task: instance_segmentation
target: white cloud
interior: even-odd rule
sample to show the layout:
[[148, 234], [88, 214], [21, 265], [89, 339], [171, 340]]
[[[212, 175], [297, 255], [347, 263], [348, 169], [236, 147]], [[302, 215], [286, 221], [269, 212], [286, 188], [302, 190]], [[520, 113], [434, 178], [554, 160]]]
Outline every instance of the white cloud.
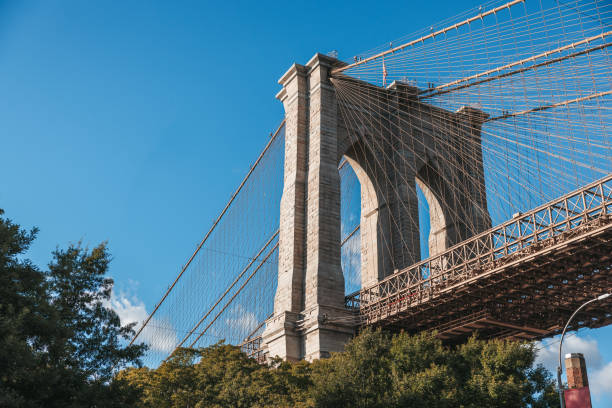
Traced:
[[609, 362], [599, 370], [595, 370], [592, 374], [588, 372], [590, 389], [593, 396], [598, 399], [604, 396], [612, 397], [612, 362]]
[[[587, 365], [590, 368], [596, 369], [602, 367], [603, 359], [599, 350], [598, 343], [595, 339], [580, 337], [572, 333], [570, 335], [566, 335], [563, 344], [563, 351], [562, 360], [566, 353], [580, 353], [584, 354]], [[558, 365], [559, 340], [560, 336], [558, 336], [540, 342], [538, 354], [536, 362], [542, 364], [548, 369], [555, 373]]]
[[[156, 317], [151, 319], [139, 336], [137, 340], [143, 342], [149, 346], [152, 351], [170, 353], [178, 343], [176, 333], [171, 323], [166, 319], [160, 319]], [[129, 296], [121, 291], [117, 293], [113, 291], [110, 298], [109, 306], [116, 312], [120, 319], [122, 325], [125, 325], [136, 322], [136, 329], [137, 331], [148, 316], [144, 303], [135, 296]]]
[[[573, 333], [569, 334], [569, 338], [566, 334], [563, 345], [563, 352], [562, 359], [564, 365], [564, 355], [567, 353], [582, 353], [585, 357], [587, 368], [587, 372], [591, 394], [595, 401], [605, 397], [612, 398], [612, 362], [605, 362], [601, 354], [598, 341], [588, 336], [582, 337]], [[554, 338], [545, 340], [539, 343], [539, 349], [536, 362], [541, 364], [553, 373], [556, 379], [556, 372], [558, 364], [559, 340], [560, 335]]]
[[352, 212], [342, 219], [341, 228], [341, 237], [345, 237], [348, 234], [354, 230], [358, 223], [357, 216], [358, 215], [353, 212]]
[[345, 284], [350, 292], [357, 290], [361, 287], [361, 244], [359, 231], [348, 240], [342, 248], [341, 262], [345, 280]]
[[140, 323], [144, 321], [148, 315], [145, 306], [143, 302], [135, 298], [130, 299], [121, 292], [118, 296], [114, 291], [111, 297], [110, 304], [111, 308], [119, 315], [122, 325], [133, 323]]
[[253, 312], [247, 310], [244, 306], [240, 304], [237, 304], [228, 311], [228, 316], [225, 320], [225, 324], [232, 329], [237, 329], [241, 337], [245, 337], [258, 326], [260, 322], [258, 320], [256, 316]]

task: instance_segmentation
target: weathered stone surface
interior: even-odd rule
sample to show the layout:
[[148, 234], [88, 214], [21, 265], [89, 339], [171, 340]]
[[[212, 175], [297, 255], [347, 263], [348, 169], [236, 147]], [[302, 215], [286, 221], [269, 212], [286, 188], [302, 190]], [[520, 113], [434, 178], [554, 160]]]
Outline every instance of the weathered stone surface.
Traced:
[[[361, 206], [362, 286], [368, 286], [387, 276], [395, 270], [407, 267], [419, 260], [420, 250], [416, 182], [422, 188], [430, 205], [431, 233], [429, 241], [430, 256], [490, 226], [486, 203], [480, 139], [480, 125], [486, 116], [476, 109], [464, 108], [455, 113], [421, 103], [417, 98], [417, 88], [395, 82], [385, 89], [376, 88], [374, 103], [368, 106], [366, 113], [377, 119], [356, 128], [342, 120], [335, 91], [329, 79], [330, 68], [339, 61], [317, 53], [305, 66], [294, 64], [279, 81], [283, 88], [276, 97], [282, 101], [286, 113], [285, 171], [280, 220], [278, 285], [274, 307], [274, 317], [267, 322], [263, 340], [269, 357], [278, 356], [290, 360], [320, 358], [341, 350], [353, 333], [350, 314], [344, 307], [344, 280], [341, 267], [340, 179], [337, 165], [344, 156], [355, 171], [361, 185]], [[364, 115], [363, 106], [342, 106], [346, 110], [360, 110], [357, 115]]]

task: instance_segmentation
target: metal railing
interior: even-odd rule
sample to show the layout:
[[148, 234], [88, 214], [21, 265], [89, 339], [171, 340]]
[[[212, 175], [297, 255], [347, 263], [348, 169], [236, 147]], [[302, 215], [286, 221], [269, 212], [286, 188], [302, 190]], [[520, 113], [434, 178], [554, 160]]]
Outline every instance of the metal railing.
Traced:
[[429, 299], [439, 291], [467, 281], [472, 278], [498, 266], [514, 255], [521, 255], [529, 247], [537, 248], [545, 241], [576, 229], [590, 221], [612, 214], [612, 173], [604, 178], [523, 214], [518, 214], [512, 219], [475, 236], [452, 247], [442, 253], [427, 259], [387, 277], [376, 284], [346, 296], [345, 303], [348, 308], [358, 310], [366, 323], [370, 323], [385, 309], [382, 314], [386, 315], [399, 306], [406, 307]]
[[240, 346], [241, 351], [245, 353], [248, 357], [253, 358], [257, 361], [262, 363], [266, 360], [261, 347], [262, 345], [262, 340], [263, 340], [261, 335], [255, 337], [246, 339]]

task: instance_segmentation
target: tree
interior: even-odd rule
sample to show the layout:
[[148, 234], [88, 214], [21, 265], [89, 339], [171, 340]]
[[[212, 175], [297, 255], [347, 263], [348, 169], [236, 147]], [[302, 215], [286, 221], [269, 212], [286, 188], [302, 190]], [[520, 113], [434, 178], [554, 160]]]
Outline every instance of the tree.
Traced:
[[128, 384], [142, 393], [138, 407], [182, 408], [187, 407], [301, 407], [312, 406], [307, 402], [310, 385], [308, 363], [299, 363], [277, 362], [275, 370], [261, 365], [249, 358], [235, 346], [219, 343], [206, 348], [192, 349], [179, 349], [156, 369], [130, 368], [119, 373], [117, 380]]
[[501, 340], [483, 341], [472, 338], [457, 349], [456, 358], [458, 366], [456, 372], [460, 376], [462, 383], [460, 399], [465, 406], [478, 407], [483, 405], [506, 407], [543, 407], [558, 406], [558, 396], [555, 390], [551, 374], [540, 365], [533, 368], [536, 352], [535, 344]]
[[49, 303], [45, 285], [45, 275], [27, 259], [22, 259], [23, 254], [27, 251], [36, 236], [37, 230], [26, 231], [2, 216], [4, 212], [0, 208], [0, 406], [34, 406], [27, 396], [36, 392], [38, 385], [46, 380], [44, 373], [36, 368], [48, 365], [49, 359], [45, 350], [52, 343], [55, 313]]
[[392, 335], [378, 330], [367, 329], [353, 339], [342, 353], [334, 353], [330, 359], [296, 363], [273, 361], [271, 366], [260, 365], [240, 352], [239, 348], [219, 343], [207, 348], [179, 350], [156, 369], [127, 369], [119, 374], [119, 379], [143, 392], [138, 407], [285, 407], [289, 406], [306, 407], [530, 407], [535, 408], [556, 406], [557, 400], [550, 374], [542, 366], [534, 367], [535, 351], [533, 344], [498, 340], [486, 341], [470, 338], [466, 344], [454, 347], [445, 345], [430, 332], [411, 336], [405, 333]]
[[[465, 404], [460, 397], [460, 390], [463, 385], [455, 370], [458, 363], [456, 350], [443, 346], [442, 342], [430, 333], [422, 333], [411, 337], [403, 332], [391, 338], [390, 353], [390, 370], [392, 374], [392, 386], [394, 390], [392, 401], [394, 406], [417, 406], [450, 407], [461, 406]], [[371, 336], [371, 332], [365, 332], [364, 336]]]
[[25, 231], [7, 219], [0, 217], [0, 371], [0, 406], [52, 407], [117, 406], [129, 403], [135, 394], [120, 384], [113, 384], [113, 372], [130, 364], [137, 364], [145, 349], [143, 345], [126, 345], [121, 342], [133, 336], [133, 325], [121, 326], [119, 316], [108, 306], [113, 283], [106, 275], [111, 257], [104, 243], [90, 251], [78, 245], [70, 245], [66, 250], [56, 249], [48, 271], [43, 272], [23, 256], [35, 238], [37, 230]]
[[0, 209], [0, 407], [117, 407], [126, 406], [171, 408], [180, 407], [395, 407], [416, 406], [439, 407], [530, 407], [535, 408], [556, 406], [557, 401], [551, 376], [542, 366], [534, 367], [536, 351], [533, 344], [501, 340], [483, 341], [474, 337], [458, 347], [445, 345], [431, 333], [412, 335], [401, 333], [392, 335], [378, 330], [365, 330], [348, 344], [344, 352], [333, 354], [330, 359], [295, 363], [273, 360], [271, 366], [261, 365], [246, 356], [238, 347], [219, 343], [206, 348], [178, 350], [156, 369], [142, 368], [139, 360], [145, 350], [144, 345], [127, 345], [125, 341], [133, 335], [133, 325], [122, 326], [118, 315], [108, 306], [113, 283], [107, 276], [111, 257], [104, 242], [90, 251], [79, 244], [56, 250], [47, 271], [42, 271], [24, 256], [36, 236], [37, 229], [26, 231], [3, 217]]
[[311, 391], [317, 406], [324, 407], [340, 407], [344, 406], [359, 407], [386, 407], [391, 399], [392, 385], [392, 379], [390, 355], [390, 336], [380, 331], [367, 331], [348, 343], [343, 353], [336, 353], [329, 359], [315, 361], [313, 365], [313, 380], [314, 386]]
[[497, 340], [485, 341], [472, 337], [466, 344], [455, 347], [446, 346], [432, 333], [423, 333], [413, 336], [403, 333], [390, 336], [379, 331], [365, 330], [348, 345], [345, 352], [336, 354], [326, 361], [315, 362], [313, 370], [313, 393], [316, 406], [323, 407], [397, 407], [416, 406], [439, 407], [552, 407], [558, 404], [551, 375], [541, 366], [533, 367], [536, 352], [533, 344], [511, 341]]
[[111, 258], [104, 242], [90, 251], [79, 244], [70, 246], [64, 250], [59, 249], [55, 251], [47, 273], [47, 285], [51, 304], [57, 313], [57, 324], [61, 331], [55, 339], [56, 345], [50, 352], [57, 366], [69, 372], [63, 375], [60, 396], [56, 393], [51, 399], [62, 401], [68, 399], [76, 406], [85, 406], [94, 403], [98, 406], [106, 402], [115, 404], [121, 397], [109, 385], [115, 370], [130, 364], [140, 365], [140, 358], [145, 350], [145, 345], [122, 345], [121, 341], [127, 341], [133, 336], [135, 323], [121, 327], [120, 317], [108, 306], [114, 281], [106, 276]]

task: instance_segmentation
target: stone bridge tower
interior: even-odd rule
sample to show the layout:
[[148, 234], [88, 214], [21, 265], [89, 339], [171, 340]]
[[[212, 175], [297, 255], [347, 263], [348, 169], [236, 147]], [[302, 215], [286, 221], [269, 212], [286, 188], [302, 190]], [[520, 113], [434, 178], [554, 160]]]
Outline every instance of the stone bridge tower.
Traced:
[[[408, 220], [418, 219], [417, 182], [422, 187], [430, 206], [431, 228], [429, 247], [432, 255], [490, 226], [490, 219], [487, 211], [479, 127], [487, 116], [472, 108], [463, 108], [457, 112], [451, 112], [419, 102], [415, 88], [397, 82], [383, 89], [366, 83], [360, 85], [376, 88], [375, 98], [384, 99], [386, 110], [376, 109], [383, 104], [373, 104], [370, 113], [386, 126], [362, 126], [350, 129], [340, 116], [339, 102], [330, 79], [330, 70], [342, 62], [317, 53], [305, 66], [295, 64], [279, 79], [282, 89], [276, 97], [283, 103], [285, 111], [285, 167], [280, 219], [278, 283], [274, 306], [274, 316], [267, 321], [263, 339], [269, 357], [278, 356], [288, 360], [315, 359], [329, 356], [330, 352], [341, 351], [354, 332], [351, 315], [344, 305], [344, 280], [341, 265], [340, 176], [337, 168], [343, 156], [354, 169], [361, 184], [362, 287], [375, 283], [395, 270], [407, 267], [419, 260], [420, 247], [418, 225]], [[448, 154], [461, 161], [467, 177], [435, 156]], [[368, 138], [384, 138], [388, 142], [373, 148]], [[421, 147], [408, 150], [402, 148], [402, 142]], [[393, 158], [391, 163], [373, 159], [383, 156]], [[445, 148], [428, 149], [440, 140]], [[396, 222], [387, 222], [391, 214]], [[341, 106], [345, 110], [359, 107]]]

